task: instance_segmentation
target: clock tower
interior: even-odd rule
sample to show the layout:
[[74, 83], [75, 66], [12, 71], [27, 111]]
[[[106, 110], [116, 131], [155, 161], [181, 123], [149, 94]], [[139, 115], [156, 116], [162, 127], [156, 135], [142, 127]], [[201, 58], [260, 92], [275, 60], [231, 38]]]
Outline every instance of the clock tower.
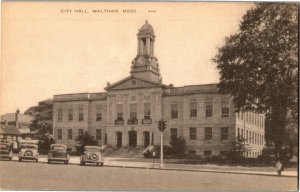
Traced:
[[138, 30], [137, 39], [138, 39], [137, 56], [133, 59], [130, 73], [134, 77], [135, 77], [146, 80], [155, 82], [160, 83], [161, 80], [159, 71], [159, 67], [157, 59], [154, 55], [154, 47], [155, 37], [153, 27], [146, 21], [144, 25]]

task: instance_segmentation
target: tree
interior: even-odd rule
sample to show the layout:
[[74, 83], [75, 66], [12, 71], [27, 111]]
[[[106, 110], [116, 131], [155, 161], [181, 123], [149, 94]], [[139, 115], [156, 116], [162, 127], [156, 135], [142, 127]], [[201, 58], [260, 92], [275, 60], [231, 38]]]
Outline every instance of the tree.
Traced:
[[266, 118], [270, 120], [271, 133], [275, 146], [275, 155], [279, 154], [286, 137], [287, 114], [291, 113], [298, 115], [298, 97], [297, 93], [298, 81], [298, 5], [295, 3], [257, 3], [254, 7], [247, 11], [239, 27], [239, 31], [235, 34], [225, 39], [225, 45], [218, 49], [218, 53], [213, 59], [217, 64], [220, 74], [220, 81], [219, 86], [221, 93], [232, 94], [237, 111], [253, 111], [266, 114]]
[[53, 128], [53, 101], [50, 99], [47, 100], [39, 102], [39, 104], [40, 105], [31, 107], [24, 112], [24, 114], [33, 116], [33, 120], [31, 122], [30, 127], [30, 131], [34, 133], [35, 133], [35, 138], [39, 140], [39, 150], [42, 152], [47, 152], [49, 149], [51, 144], [55, 143], [55, 142], [52, 136]]
[[48, 133], [45, 134], [40, 136], [40, 138], [38, 144], [39, 148], [37, 149], [39, 149], [39, 153], [48, 153], [50, 149], [50, 145], [55, 143], [55, 141], [52, 135]]
[[75, 140], [76, 141], [78, 145], [77, 148], [77, 152], [82, 153], [84, 152], [84, 147], [87, 146], [96, 146], [98, 143], [96, 139], [95, 141], [93, 136], [88, 133], [90, 132], [85, 131], [83, 134], [76, 137]]
[[24, 114], [29, 114], [33, 116], [33, 119], [30, 125], [30, 128], [31, 132], [35, 132], [38, 140], [44, 137], [46, 133], [51, 134], [52, 134], [53, 126], [53, 104], [52, 100], [48, 102], [40, 102], [38, 106], [35, 106], [28, 109]]
[[243, 138], [244, 137], [238, 136], [232, 143], [232, 149], [229, 153], [229, 157], [233, 160], [236, 161], [240, 161], [238, 160], [244, 159], [246, 153], [250, 151], [249, 148], [249, 143], [248, 145], [247, 139]]

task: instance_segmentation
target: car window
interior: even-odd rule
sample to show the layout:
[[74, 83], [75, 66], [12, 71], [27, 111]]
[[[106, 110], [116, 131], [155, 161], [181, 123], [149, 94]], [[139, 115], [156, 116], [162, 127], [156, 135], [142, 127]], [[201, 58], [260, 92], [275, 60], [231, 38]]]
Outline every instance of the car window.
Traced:
[[59, 151], [65, 150], [65, 147], [61, 146], [53, 146], [52, 149], [55, 150], [61, 150]]
[[99, 152], [99, 149], [95, 148], [86, 148], [86, 151], [89, 152]]
[[37, 146], [33, 145], [21, 145], [21, 148], [26, 148], [33, 149], [37, 149]]

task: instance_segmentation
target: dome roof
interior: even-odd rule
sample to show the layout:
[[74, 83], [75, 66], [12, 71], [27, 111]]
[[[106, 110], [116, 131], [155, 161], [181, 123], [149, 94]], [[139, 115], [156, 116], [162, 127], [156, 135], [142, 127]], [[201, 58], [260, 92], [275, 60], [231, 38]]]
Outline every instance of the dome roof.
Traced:
[[146, 20], [145, 24], [139, 29], [138, 34], [154, 34], [154, 32], [153, 27], [149, 24], [147, 20]]

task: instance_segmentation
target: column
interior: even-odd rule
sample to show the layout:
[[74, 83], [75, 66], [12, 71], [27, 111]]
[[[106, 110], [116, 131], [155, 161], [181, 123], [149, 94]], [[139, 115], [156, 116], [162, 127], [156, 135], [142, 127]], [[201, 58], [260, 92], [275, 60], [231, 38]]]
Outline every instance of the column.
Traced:
[[150, 134], [149, 139], [149, 145], [153, 145], [152, 140], [152, 135], [153, 133], [149, 131], [149, 136]]
[[143, 44], [142, 39], [139, 39], [139, 54], [143, 54]]
[[146, 38], [147, 54], [150, 55], [151, 55], [150, 50], [150, 38]]
[[137, 55], [141, 54], [139, 53], [140, 47], [140, 39], [138, 37], [137, 46]]
[[151, 44], [152, 48], [152, 52], [151, 53], [153, 57], [154, 55], [154, 44], [155, 40], [153, 39], [152, 38], [152, 43]]

